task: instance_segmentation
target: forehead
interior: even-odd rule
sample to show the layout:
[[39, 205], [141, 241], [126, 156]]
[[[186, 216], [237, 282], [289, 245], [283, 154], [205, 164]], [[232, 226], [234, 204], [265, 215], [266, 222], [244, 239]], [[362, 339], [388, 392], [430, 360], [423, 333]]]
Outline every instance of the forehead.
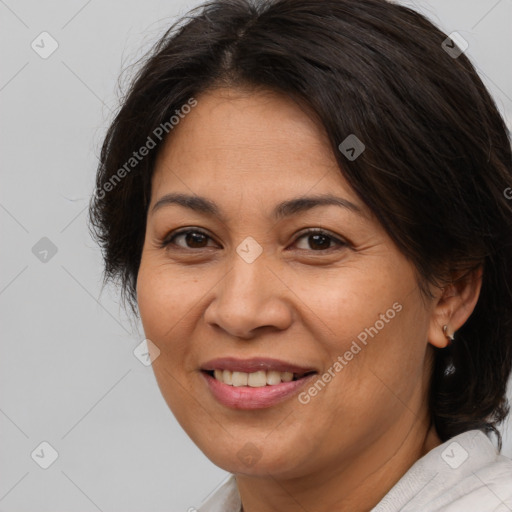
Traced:
[[284, 197], [311, 193], [322, 194], [337, 192], [347, 198], [362, 205], [343, 177], [323, 128], [316, 122], [290, 98], [270, 91], [252, 91], [228, 89], [217, 89], [196, 97], [198, 103], [174, 128], [161, 151], [157, 160], [153, 180], [153, 203], [159, 195], [175, 190], [202, 195], [236, 192], [236, 196], [266, 201], [277, 196]]

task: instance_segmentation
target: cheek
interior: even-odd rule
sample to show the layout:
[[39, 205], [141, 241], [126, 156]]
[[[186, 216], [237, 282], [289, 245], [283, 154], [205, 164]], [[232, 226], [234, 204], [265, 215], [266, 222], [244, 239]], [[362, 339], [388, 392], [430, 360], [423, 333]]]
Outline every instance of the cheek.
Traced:
[[[185, 272], [150, 254], [143, 255], [137, 280], [137, 297], [141, 320], [146, 338], [150, 339], [160, 350], [159, 356], [154, 362], [153, 369], [160, 383], [167, 378], [165, 374], [170, 373], [181, 378], [188, 378], [194, 371], [198, 356], [198, 343], [193, 341], [197, 336], [195, 332], [203, 314], [200, 301], [211, 286], [205, 276], [199, 276], [189, 270]], [[166, 395], [179, 384], [172, 379], [164, 384]]]
[[398, 296], [399, 300], [392, 301], [394, 297], [387, 296], [378, 304], [369, 304], [362, 321], [358, 321], [358, 326], [347, 339], [351, 345], [343, 355], [345, 360], [350, 360], [341, 372], [345, 377], [344, 382], [338, 381], [344, 388], [343, 392], [356, 415], [372, 417], [376, 424], [390, 414], [389, 419], [400, 416], [406, 404], [414, 402], [424, 375], [425, 365], [426, 344], [424, 338], [427, 327], [426, 314], [422, 309], [419, 299]]
[[189, 289], [180, 282], [176, 275], [163, 265], [153, 261], [148, 257], [143, 255], [137, 281], [137, 297], [141, 320], [146, 338], [152, 341], [160, 351], [159, 356], [152, 362], [152, 368], [161, 392], [169, 407], [181, 423], [186, 415], [184, 411], [187, 404], [187, 394], [182, 391], [187, 388], [184, 384], [191, 367], [188, 363], [191, 348], [187, 328], [190, 323], [190, 319], [187, 315], [195, 299], [190, 296]]
[[[300, 290], [297, 294], [305, 307], [301, 307], [309, 318], [312, 325], [316, 325], [318, 330], [317, 334], [318, 340], [328, 341], [331, 351], [337, 355], [349, 349], [352, 341], [359, 338], [362, 343], [376, 335], [375, 325], [377, 321], [377, 332], [384, 334], [390, 331], [389, 326], [399, 320], [400, 315], [392, 305], [399, 302], [403, 294], [400, 286], [392, 285], [389, 279], [383, 279], [383, 271], [376, 274], [358, 272], [351, 273], [344, 270], [337, 275], [333, 274], [312, 286], [310, 282], [301, 282]], [[384, 321], [379, 317], [384, 314]]]
[[191, 291], [195, 285], [188, 279], [181, 279], [174, 269], [170, 269], [164, 264], [152, 262], [150, 257], [143, 257], [138, 274], [137, 285], [137, 299], [142, 323], [147, 336], [162, 341], [166, 334], [172, 332], [173, 327], [190, 311], [194, 303], [194, 297]]
[[331, 365], [342, 358], [341, 365], [338, 365], [333, 390], [339, 386], [344, 389], [343, 394], [348, 402], [372, 403], [371, 397], [382, 397], [380, 391], [388, 386], [400, 394], [415, 384], [422, 375], [426, 344], [424, 340], [428, 326], [428, 312], [423, 308], [419, 290], [414, 277], [407, 267], [398, 272], [393, 267], [385, 268], [380, 264], [371, 272], [353, 274], [348, 278], [331, 279], [328, 285], [301, 289], [301, 296], [307, 297], [307, 304], [311, 310], [308, 316], [316, 331], [315, 338], [322, 341], [323, 348]]
[[172, 298], [165, 293], [166, 285], [158, 278], [158, 274], [148, 265], [143, 262], [140, 267], [137, 282], [137, 299], [142, 323], [147, 337], [150, 338], [160, 338], [159, 334], [165, 329], [165, 325], [168, 321], [168, 317], [165, 313], [166, 311], [173, 312], [172, 304], [168, 301]]

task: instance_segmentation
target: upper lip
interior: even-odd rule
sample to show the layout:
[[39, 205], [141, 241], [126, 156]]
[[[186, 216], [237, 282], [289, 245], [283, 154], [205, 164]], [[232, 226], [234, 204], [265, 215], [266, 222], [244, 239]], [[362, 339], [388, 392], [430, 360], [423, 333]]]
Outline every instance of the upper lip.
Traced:
[[300, 374], [317, 371], [313, 368], [305, 367], [276, 359], [259, 357], [248, 359], [239, 359], [232, 357], [224, 357], [211, 360], [205, 363], [201, 367], [202, 371], [225, 370], [249, 373], [257, 371], [269, 371], [288, 372]]

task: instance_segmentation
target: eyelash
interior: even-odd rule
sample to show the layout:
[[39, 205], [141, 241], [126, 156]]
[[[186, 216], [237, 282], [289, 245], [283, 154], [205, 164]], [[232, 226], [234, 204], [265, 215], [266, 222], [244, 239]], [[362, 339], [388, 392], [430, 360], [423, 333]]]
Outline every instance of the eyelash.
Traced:
[[[186, 235], [190, 233], [198, 233], [210, 239], [213, 239], [206, 233], [199, 229], [183, 229], [185, 230], [178, 231], [166, 237], [161, 244], [161, 248], [167, 248], [172, 245], [174, 245], [180, 249], [194, 251], [194, 248], [181, 247], [174, 244], [174, 240], [181, 235]], [[327, 231], [320, 229], [310, 229], [298, 236], [293, 243], [295, 243], [302, 238], [313, 235], [323, 235], [335, 243], [341, 248], [349, 246], [348, 243], [332, 235]], [[328, 252], [335, 248], [330, 246], [329, 248], [316, 250], [311, 249], [312, 252]], [[299, 249], [303, 251], [308, 249]], [[207, 247], [196, 249], [199, 250]]]

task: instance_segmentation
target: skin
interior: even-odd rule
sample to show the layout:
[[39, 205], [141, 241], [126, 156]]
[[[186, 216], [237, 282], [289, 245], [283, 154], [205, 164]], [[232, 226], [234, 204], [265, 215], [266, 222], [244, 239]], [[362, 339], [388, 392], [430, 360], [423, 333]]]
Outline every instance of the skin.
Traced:
[[[174, 129], [157, 160], [137, 286], [138, 302], [145, 334], [161, 351], [152, 364], [161, 392], [182, 428], [213, 463], [236, 475], [244, 512], [350, 510], [363, 512], [373, 508], [416, 460], [441, 442], [431, 423], [427, 403], [432, 346], [445, 347], [448, 341], [441, 327], [447, 323], [450, 334], [462, 326], [473, 310], [480, 291], [481, 275], [474, 274], [460, 284], [432, 289], [434, 300], [421, 296], [414, 267], [396, 247], [384, 229], [343, 178], [323, 130], [289, 98], [269, 92], [217, 88], [198, 97], [198, 104]], [[270, 409], [238, 410], [219, 404], [209, 391], [198, 369], [214, 357], [272, 357], [326, 372], [365, 328], [372, 326], [396, 302], [403, 307], [323, 389], [305, 405], [294, 396]], [[268, 214], [278, 202], [301, 196], [330, 193], [356, 204], [361, 213], [332, 205], [313, 208], [275, 222]], [[172, 204], [152, 210], [158, 200], [171, 191], [203, 196], [217, 203], [224, 219]], [[235, 250], [250, 235], [264, 251], [253, 263], [247, 263]], [[205, 232], [207, 237], [192, 242], [182, 235], [163, 248], [171, 233], [186, 227]], [[237, 453], [252, 442], [260, 459], [249, 467]], [[322, 228], [330, 237], [319, 243], [303, 234], [306, 228]]]

